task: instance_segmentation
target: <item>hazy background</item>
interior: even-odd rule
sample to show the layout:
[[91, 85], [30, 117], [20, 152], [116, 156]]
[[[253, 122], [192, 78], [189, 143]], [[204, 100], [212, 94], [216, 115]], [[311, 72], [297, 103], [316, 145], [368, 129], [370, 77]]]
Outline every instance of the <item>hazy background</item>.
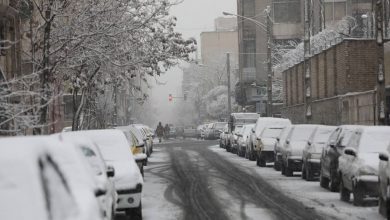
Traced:
[[[172, 15], [178, 18], [176, 30], [182, 33], [185, 38], [195, 37], [198, 42], [198, 48], [200, 48], [200, 33], [204, 31], [210, 31], [214, 30], [214, 19], [221, 16], [223, 11], [236, 13], [236, 8], [237, 4], [236, 0], [184, 0], [184, 2], [179, 5], [173, 7], [171, 11]], [[150, 92], [150, 97], [154, 107], [158, 110], [156, 113], [158, 121], [161, 121], [163, 124], [168, 123], [175, 123], [176, 120], [175, 107], [184, 101], [181, 99], [177, 99], [172, 102], [167, 101], [169, 94], [176, 96], [182, 96], [181, 91], [182, 72], [179, 66], [170, 70], [165, 74], [157, 78], [160, 82], [167, 83], [164, 85], [158, 85], [153, 81], [151, 84], [153, 88]], [[198, 51], [199, 57], [200, 59], [200, 51]], [[180, 65], [185, 67], [185, 64]]]

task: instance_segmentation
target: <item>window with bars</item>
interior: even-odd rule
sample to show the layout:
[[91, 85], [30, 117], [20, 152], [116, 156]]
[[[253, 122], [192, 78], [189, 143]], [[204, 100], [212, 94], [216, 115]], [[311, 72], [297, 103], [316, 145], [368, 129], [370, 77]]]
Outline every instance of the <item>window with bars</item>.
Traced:
[[274, 0], [273, 3], [273, 14], [274, 22], [277, 23], [300, 23], [301, 21], [301, 5], [300, 1], [294, 0]]
[[252, 40], [244, 40], [243, 42], [243, 46], [244, 52], [243, 50], [244, 62], [244, 68], [246, 68], [255, 67], [256, 55], [255, 57], [256, 49], [256, 42], [253, 38]]

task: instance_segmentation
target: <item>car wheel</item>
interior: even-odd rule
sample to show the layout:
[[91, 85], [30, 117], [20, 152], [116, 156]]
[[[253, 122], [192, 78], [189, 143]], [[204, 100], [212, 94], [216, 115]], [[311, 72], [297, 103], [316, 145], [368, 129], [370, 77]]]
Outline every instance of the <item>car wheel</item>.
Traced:
[[364, 198], [364, 194], [363, 190], [359, 187], [358, 186], [354, 186], [353, 189], [353, 198], [354, 196], [353, 205], [356, 206], [361, 206], [363, 204]]
[[231, 151], [229, 142], [226, 146], [226, 151], [229, 152]]
[[340, 176], [340, 200], [345, 202], [349, 202], [350, 198], [350, 191], [346, 188], [344, 186], [343, 181]]
[[323, 176], [322, 173], [322, 169], [320, 172], [320, 186], [323, 188], [327, 189], [329, 186], [329, 179]]
[[130, 209], [126, 211], [126, 215], [130, 218], [128, 219], [135, 220], [142, 220], [142, 203], [140, 203], [139, 207]]
[[249, 160], [251, 161], [255, 161], [256, 159], [255, 151], [254, 153], [251, 149], [249, 156]]

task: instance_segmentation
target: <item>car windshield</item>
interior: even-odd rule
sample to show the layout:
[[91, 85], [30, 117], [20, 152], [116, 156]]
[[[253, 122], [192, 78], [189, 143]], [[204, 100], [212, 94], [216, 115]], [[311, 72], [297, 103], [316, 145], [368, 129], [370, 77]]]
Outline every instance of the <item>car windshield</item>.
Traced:
[[275, 138], [279, 137], [282, 132], [284, 128], [278, 127], [280, 128], [266, 128], [263, 132], [261, 136], [263, 138]]
[[310, 136], [313, 132], [315, 128], [316, 127], [302, 126], [296, 126], [295, 128], [294, 126], [291, 137], [291, 141], [306, 141], [308, 140]]
[[314, 138], [313, 137], [314, 143], [323, 144], [327, 142], [330, 136], [335, 129], [331, 128], [319, 128], [316, 132]]
[[359, 142], [359, 150], [360, 152], [369, 153], [379, 153], [384, 152], [389, 144], [390, 130], [390, 129], [376, 129], [372, 131], [363, 132]]

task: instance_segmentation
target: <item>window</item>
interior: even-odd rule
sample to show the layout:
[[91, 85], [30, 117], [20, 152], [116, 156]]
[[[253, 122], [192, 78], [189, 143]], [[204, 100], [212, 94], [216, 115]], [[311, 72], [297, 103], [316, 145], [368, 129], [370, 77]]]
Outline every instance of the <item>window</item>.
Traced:
[[273, 3], [273, 13], [275, 23], [297, 23], [301, 22], [301, 6], [300, 1], [294, 0], [275, 0]]
[[255, 0], [244, 0], [242, 1], [243, 7], [242, 6], [243, 10], [243, 16], [248, 17], [254, 17], [255, 15]]
[[325, 5], [325, 20], [328, 21], [334, 21], [341, 20], [346, 14], [346, 2], [326, 2]]
[[255, 63], [256, 55], [255, 57], [256, 49], [256, 45], [255, 40], [244, 40], [243, 44], [244, 62], [244, 68], [255, 67]]

